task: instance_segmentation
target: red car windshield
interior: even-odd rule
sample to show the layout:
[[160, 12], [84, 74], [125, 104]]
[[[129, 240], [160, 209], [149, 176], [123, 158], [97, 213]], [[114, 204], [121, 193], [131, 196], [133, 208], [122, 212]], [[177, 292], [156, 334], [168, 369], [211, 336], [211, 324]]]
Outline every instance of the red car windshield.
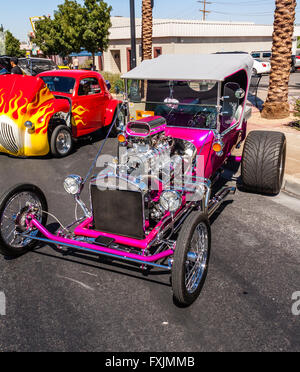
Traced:
[[44, 76], [42, 77], [41, 77], [48, 87], [51, 92], [55, 92], [66, 93], [72, 94], [74, 89], [75, 83], [75, 78], [56, 76]]

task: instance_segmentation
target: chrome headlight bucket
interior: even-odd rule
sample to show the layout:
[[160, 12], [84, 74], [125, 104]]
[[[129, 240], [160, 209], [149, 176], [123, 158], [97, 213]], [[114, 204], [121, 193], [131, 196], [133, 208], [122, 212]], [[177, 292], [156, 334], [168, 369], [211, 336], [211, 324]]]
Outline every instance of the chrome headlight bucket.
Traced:
[[70, 175], [65, 179], [64, 184], [64, 188], [66, 192], [72, 195], [77, 195], [81, 193], [83, 182], [83, 178], [77, 175]]
[[167, 191], [163, 191], [160, 197], [160, 204], [162, 208], [166, 211], [168, 211], [171, 213], [175, 213], [180, 207], [182, 203], [182, 199], [181, 195], [177, 191], [171, 190], [165, 190]]
[[196, 200], [198, 201], [202, 200], [206, 193], [206, 187], [202, 184], [198, 184], [195, 189], [195, 192], [193, 196], [195, 201]]
[[26, 121], [24, 124], [25, 128], [30, 129], [30, 130], [34, 129], [34, 124], [30, 121]]

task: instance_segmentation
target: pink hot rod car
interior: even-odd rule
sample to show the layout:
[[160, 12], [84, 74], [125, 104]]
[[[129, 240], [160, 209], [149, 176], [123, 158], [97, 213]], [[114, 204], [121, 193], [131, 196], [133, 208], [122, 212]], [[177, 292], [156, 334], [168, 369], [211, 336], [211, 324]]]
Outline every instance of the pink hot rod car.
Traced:
[[[234, 55], [164, 56], [148, 61], [124, 75], [127, 98], [123, 105], [128, 119], [118, 137], [119, 145], [117, 158], [103, 159], [102, 168], [92, 174], [96, 160], [85, 178], [75, 175], [68, 176], [64, 182], [65, 191], [72, 194], [82, 210], [83, 216], [67, 228], [63, 226], [55, 235], [46, 228], [47, 204], [44, 194], [37, 186], [26, 184], [17, 186], [6, 193], [0, 201], [0, 250], [4, 255], [17, 256], [36, 246], [38, 242], [55, 245], [63, 251], [63, 247], [73, 250], [105, 256], [140, 266], [141, 270], [161, 269], [170, 271], [175, 303], [186, 306], [195, 301], [201, 290], [207, 273], [211, 244], [210, 217], [227, 197], [236, 190], [228, 186], [215, 190], [222, 167], [236, 146], [240, 146], [246, 136], [246, 127], [251, 111], [246, 105], [253, 64], [251, 56], [238, 54]], [[280, 192], [284, 173], [286, 145], [285, 136], [279, 132], [250, 132], [245, 142], [241, 164], [241, 176], [244, 190], [274, 195]], [[91, 206], [86, 206], [80, 197], [84, 185], [89, 178], [90, 182]], [[101, 163], [102, 145], [96, 157], [98, 167]]]

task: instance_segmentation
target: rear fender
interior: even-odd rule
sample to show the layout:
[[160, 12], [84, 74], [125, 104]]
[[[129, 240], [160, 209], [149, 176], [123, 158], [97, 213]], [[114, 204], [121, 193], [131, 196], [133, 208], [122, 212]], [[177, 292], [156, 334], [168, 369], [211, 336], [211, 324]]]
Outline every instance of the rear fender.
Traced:
[[122, 104], [122, 101], [114, 99], [110, 101], [106, 109], [105, 119], [104, 124], [104, 126], [107, 126], [111, 124], [113, 120], [114, 116], [115, 113], [118, 106]]

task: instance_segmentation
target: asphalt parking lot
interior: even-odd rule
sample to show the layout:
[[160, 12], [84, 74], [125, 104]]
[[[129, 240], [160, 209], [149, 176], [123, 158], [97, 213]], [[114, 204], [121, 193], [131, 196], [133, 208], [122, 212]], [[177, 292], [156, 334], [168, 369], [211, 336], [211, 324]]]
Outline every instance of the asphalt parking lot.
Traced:
[[[292, 294], [300, 289], [300, 201], [285, 194], [274, 198], [238, 192], [212, 220], [212, 254], [207, 280], [199, 299], [189, 308], [179, 308], [173, 305], [169, 276], [159, 273], [144, 276], [134, 269], [128, 270], [118, 263], [111, 264], [97, 259], [88, 259], [78, 256], [62, 256], [50, 247], [43, 247], [20, 258], [11, 260], [0, 257], [0, 290], [5, 293], [7, 303], [6, 316], [0, 316], [0, 351], [266, 351], [300, 351], [300, 317], [292, 314]], [[84, 176], [101, 142], [90, 143], [86, 141], [74, 154], [64, 159], [16, 159], [0, 154], [0, 194], [16, 183], [30, 182], [36, 184], [44, 190], [49, 203], [49, 210], [65, 223], [71, 222], [74, 215], [74, 201], [63, 189], [63, 180], [67, 174], [76, 173]], [[105, 153], [115, 153], [117, 143], [111, 138], [105, 146]], [[83, 195], [87, 201], [87, 189]]]

